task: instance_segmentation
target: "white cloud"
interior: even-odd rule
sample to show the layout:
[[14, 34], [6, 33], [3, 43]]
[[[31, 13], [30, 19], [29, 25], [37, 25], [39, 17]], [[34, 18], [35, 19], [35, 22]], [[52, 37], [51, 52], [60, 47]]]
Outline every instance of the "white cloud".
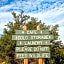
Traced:
[[0, 12], [0, 22], [5, 23], [3, 22], [7, 22], [7, 20], [11, 20], [13, 18], [11, 12]]
[[64, 40], [62, 40], [63, 46], [64, 44]]
[[8, 2], [8, 0], [2, 0], [2, 2]]
[[[29, 12], [29, 11], [36, 12], [38, 11], [38, 12], [42, 12], [46, 10], [49, 10], [55, 7], [55, 8], [59, 6], [61, 6], [61, 3], [59, 2], [58, 1], [55, 3], [52, 4], [50, 2], [52, 2], [52, 0], [45, 0], [45, 1], [44, 0], [31, 0], [31, 1], [21, 1], [21, 0], [18, 0], [17, 1], [15, 0], [15, 2], [12, 2], [11, 4], [8, 5], [6, 5], [3, 7], [0, 8], [0, 11], [4, 11], [5, 8], [5, 11], [8, 11], [9, 9], [11, 9], [15, 11], [15, 10], [19, 10], [20, 9], [20, 10], [24, 10], [25, 12]], [[49, 3], [46, 2], [46, 1], [48, 1]], [[49, 7], [49, 8], [46, 8], [46, 7]], [[53, 0], [54, 2], [55, 0]], [[45, 4], [44, 2], [46, 2]], [[35, 3], [35, 2], [37, 2]], [[44, 2], [43, 1], [44, 1]], [[38, 10], [37, 10], [38, 9]]]
[[5, 26], [8, 22], [13, 20], [13, 17], [11, 13], [9, 12], [0, 12], [0, 31], [1, 29], [0, 33], [2, 34], [3, 30], [2, 32], [3, 28], [6, 28], [6, 26]]
[[13, 4], [9, 5], [6, 5], [2, 7], [0, 7], [0, 11], [3, 12], [1, 11], [6, 11], [12, 8], [13, 6]]
[[4, 5], [3, 4], [8, 2], [8, 0], [0, 0], [0, 5]]
[[[28, 15], [36, 17], [40, 20], [41, 20], [47, 23], [48, 24], [59, 24], [63, 22], [64, 22], [63, 19], [64, 21], [64, 8], [60, 8], [56, 9], [53, 9], [43, 13], [42, 12], [36, 13], [38, 14], [34, 13], [30, 13], [28, 14], [27, 12]], [[62, 18], [61, 19], [61, 17], [62, 17]], [[59, 19], [60, 19], [60, 20], [59, 21]]]

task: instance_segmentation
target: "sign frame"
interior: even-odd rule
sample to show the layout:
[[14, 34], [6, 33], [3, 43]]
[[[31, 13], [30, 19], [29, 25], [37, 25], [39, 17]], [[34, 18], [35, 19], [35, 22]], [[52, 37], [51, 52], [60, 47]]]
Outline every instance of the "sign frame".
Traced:
[[53, 39], [53, 35], [12, 35], [12, 40], [27, 40], [25, 41], [30, 40], [28, 41], [33, 40], [49, 40]]
[[31, 35], [36, 34], [42, 34], [40, 35], [45, 34], [49, 34], [49, 30], [16, 30], [16, 31], [15, 35], [16, 34], [28, 35], [33, 34]]
[[41, 46], [46, 45], [51, 45], [50, 42], [50, 40], [41, 40], [43, 41], [39, 40], [41, 41], [16, 41], [16, 46], [26, 46], [24, 45], [30, 46], [34, 46], [32, 45], [36, 46], [41, 45]]
[[29, 58], [50, 58], [50, 53], [17, 53], [15, 54], [16, 58], [16, 59]]
[[15, 47], [15, 51], [18, 53], [25, 52], [29, 53], [27, 52], [50, 52], [50, 50], [49, 46], [45, 46], [41, 47]]

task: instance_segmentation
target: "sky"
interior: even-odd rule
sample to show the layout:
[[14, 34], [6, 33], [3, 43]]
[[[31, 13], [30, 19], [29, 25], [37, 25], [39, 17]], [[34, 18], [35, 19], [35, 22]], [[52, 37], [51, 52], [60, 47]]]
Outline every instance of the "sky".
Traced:
[[14, 19], [11, 13], [14, 11], [15, 12], [18, 14], [23, 10], [24, 10], [24, 14], [31, 15], [29, 16], [34, 17], [39, 18], [37, 19], [42, 21], [43, 24], [43, 22], [47, 25], [52, 25], [59, 24], [59, 32], [58, 30], [60, 37], [59, 35], [60, 41], [61, 39], [64, 44], [64, 0], [0, 0], [0, 34], [3, 34], [3, 29], [7, 27], [5, 25], [10, 21], [14, 22]]

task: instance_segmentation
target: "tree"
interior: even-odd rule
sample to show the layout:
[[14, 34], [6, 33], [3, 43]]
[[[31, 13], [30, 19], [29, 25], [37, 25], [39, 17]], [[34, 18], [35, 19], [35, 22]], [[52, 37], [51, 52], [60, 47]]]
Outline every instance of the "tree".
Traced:
[[[30, 18], [30, 16], [24, 15], [23, 16], [24, 11], [22, 11], [21, 14], [17, 15], [16, 14], [15, 12], [12, 12], [13, 18], [14, 16], [15, 23], [11, 22], [9, 22], [9, 23], [4, 26], [7, 26], [8, 28], [7, 30], [5, 27], [3, 32], [4, 34], [0, 39], [0, 57], [5, 60], [2, 61], [7, 61], [7, 64], [11, 64], [10, 63], [12, 64], [14, 62], [17, 63], [19, 62], [17, 60], [16, 62], [15, 55], [15, 51], [16, 41], [12, 41], [12, 35], [15, 34], [15, 30], [20, 29], [22, 29], [22, 26], [26, 23], [24, 22]], [[13, 59], [13, 62], [12, 61]]]
[[[58, 39], [58, 34], [57, 30], [59, 26], [57, 25], [53, 26], [49, 25], [45, 25], [45, 23], [42, 23], [41, 20], [38, 22], [36, 21], [39, 19], [32, 17], [22, 14], [25, 12], [23, 11], [21, 11], [21, 13], [17, 15], [16, 14], [15, 12], [12, 12], [13, 18], [14, 16], [14, 22], [15, 20], [14, 24], [13, 22], [6, 23], [8, 24], [4, 25], [8, 27], [8, 29], [4, 28], [3, 33], [4, 34], [0, 39], [0, 56], [3, 60], [4, 61], [8, 62], [6, 63], [9, 64], [15, 64], [15, 63], [19, 64], [24, 61], [23, 60], [23, 59], [18, 60], [16, 59], [15, 58], [15, 51], [16, 41], [12, 41], [12, 35], [15, 34], [15, 30], [22, 30], [22, 28], [25, 24], [27, 26], [29, 30], [36, 30], [36, 28], [39, 24], [41, 28], [41, 30], [43, 30], [48, 29], [50, 33], [51, 34], [55, 37], [54, 38], [51, 42], [52, 42], [57, 39]], [[55, 47], [53, 43], [52, 43], [51, 47], [51, 51], [57, 52], [55, 50]], [[53, 62], [55, 58], [56, 58], [52, 52], [52, 56]], [[30, 62], [33, 61], [37, 60], [36, 59], [32, 60], [34, 59], [31, 59]], [[29, 19], [31, 20], [28, 20]], [[49, 61], [49, 60], [48, 59], [48, 61]], [[52, 60], [51, 59], [51, 61], [52, 61]]]

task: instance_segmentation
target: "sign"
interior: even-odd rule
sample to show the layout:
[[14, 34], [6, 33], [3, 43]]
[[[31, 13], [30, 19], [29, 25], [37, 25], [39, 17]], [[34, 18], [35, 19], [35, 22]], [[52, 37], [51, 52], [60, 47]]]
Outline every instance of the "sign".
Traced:
[[50, 58], [50, 53], [16, 53], [16, 59], [29, 58]]
[[53, 35], [12, 35], [12, 40], [36, 40], [49, 39], [53, 39]]
[[33, 45], [31, 46], [36, 45], [50, 45], [50, 40], [44, 40], [40, 41], [18, 41], [16, 42], [16, 46], [20, 46], [29, 45], [27, 46]]
[[22, 30], [16, 30], [16, 34], [25, 34], [23, 35], [28, 34], [26, 35], [31, 34], [49, 34], [49, 30], [24, 30], [26, 31]]
[[16, 47], [15, 50], [17, 52], [50, 52], [50, 50], [49, 46], [45, 47], [45, 46], [41, 47]]
[[51, 35], [49, 34], [49, 30], [16, 30], [16, 34], [15, 32], [16, 35], [12, 35], [12, 40], [16, 40], [15, 54], [16, 58], [16, 59], [29, 58], [50, 58], [50, 49], [48, 45], [50, 45], [50, 40], [53, 39], [53, 35]]

